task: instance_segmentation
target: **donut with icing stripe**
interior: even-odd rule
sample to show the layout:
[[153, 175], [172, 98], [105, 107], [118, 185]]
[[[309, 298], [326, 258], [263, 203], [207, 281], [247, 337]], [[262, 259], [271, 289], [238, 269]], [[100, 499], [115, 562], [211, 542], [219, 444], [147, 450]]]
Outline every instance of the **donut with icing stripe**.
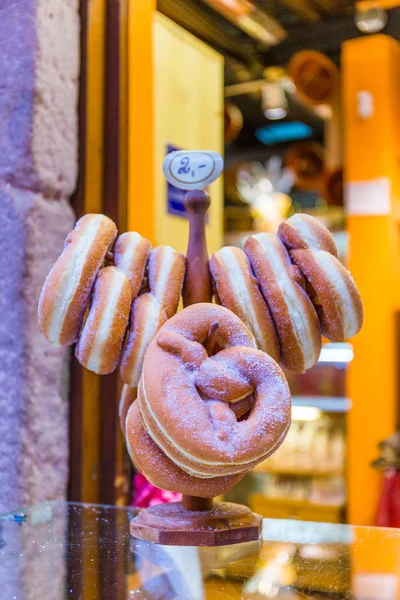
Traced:
[[289, 255], [281, 241], [273, 234], [260, 233], [249, 237], [245, 242], [244, 249], [249, 259], [271, 313], [278, 336], [281, 354], [281, 364], [288, 369], [297, 372], [303, 372], [314, 365], [318, 359], [321, 347], [321, 336], [318, 318], [312, 303], [305, 291], [299, 283], [298, 269], [292, 265]]
[[292, 250], [291, 255], [292, 259], [300, 269], [308, 282], [314, 304], [320, 321], [322, 332], [328, 339], [338, 342], [343, 341], [357, 334], [363, 324], [363, 304], [357, 288], [349, 272], [337, 258], [328, 252], [311, 250]]
[[120, 370], [122, 379], [125, 383], [133, 387], [137, 387], [140, 379], [145, 353], [153, 337], [166, 320], [177, 311], [185, 273], [185, 258], [183, 254], [177, 252], [169, 246], [159, 246], [150, 253], [148, 265], [148, 280], [150, 292], [140, 295], [134, 302], [131, 309], [129, 332], [122, 357]]
[[67, 345], [75, 342], [79, 334], [89, 302], [91, 292], [94, 282], [107, 254], [117, 235], [117, 229], [112, 220], [101, 214], [87, 214], [78, 220], [74, 229], [66, 238], [64, 249], [49, 273], [42, 288], [38, 308], [38, 318], [39, 328], [49, 341], [56, 345]]
[[118, 237], [115, 243], [113, 252], [114, 258], [114, 264], [116, 268], [124, 273], [130, 281], [132, 297], [133, 302], [139, 293], [144, 277], [146, 267], [151, 250], [151, 243], [136, 232], [125, 232]]
[[311, 216], [306, 214], [295, 214], [279, 225], [278, 232], [278, 236], [288, 250], [297, 249], [323, 250], [328, 252], [337, 258], [338, 254], [336, 244], [330, 231], [319, 221]]
[[85, 323], [81, 332], [75, 350], [75, 355], [81, 364], [91, 371], [100, 374], [108, 374], [115, 370], [118, 364], [121, 349], [127, 327], [131, 302], [131, 290], [128, 278], [116, 268], [111, 266], [102, 269], [97, 276], [94, 288], [91, 305]]
[[131, 308], [129, 332], [121, 360], [120, 371], [122, 381], [132, 387], [137, 387], [140, 379], [145, 353], [151, 341], [162, 325], [166, 322], [167, 318], [165, 311], [152, 293], [146, 293], [141, 295], [136, 299]]
[[254, 335], [258, 348], [270, 355], [274, 360], [279, 361], [279, 346], [274, 324], [267, 305], [261, 293], [256, 279], [253, 274], [247, 257], [241, 249], [234, 247], [224, 247], [213, 254], [209, 261], [210, 270], [217, 292], [219, 303], [231, 310], [241, 319]]

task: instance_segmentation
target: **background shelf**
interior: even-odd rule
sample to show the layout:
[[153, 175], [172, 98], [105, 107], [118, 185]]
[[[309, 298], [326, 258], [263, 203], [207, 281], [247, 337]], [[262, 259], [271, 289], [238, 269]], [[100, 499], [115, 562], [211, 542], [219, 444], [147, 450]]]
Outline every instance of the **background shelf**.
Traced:
[[273, 474], [285, 476], [296, 477], [338, 477], [344, 475], [344, 471], [340, 469], [341, 470], [322, 470], [320, 471], [312, 469], [293, 469], [282, 467], [283, 468], [275, 467], [268, 467], [265, 463], [261, 463], [252, 470], [258, 473]]
[[293, 406], [304, 407], [313, 407], [317, 408], [323, 412], [338, 413], [346, 413], [351, 409], [352, 404], [349, 398], [345, 397], [323, 396], [292, 396], [292, 402]]

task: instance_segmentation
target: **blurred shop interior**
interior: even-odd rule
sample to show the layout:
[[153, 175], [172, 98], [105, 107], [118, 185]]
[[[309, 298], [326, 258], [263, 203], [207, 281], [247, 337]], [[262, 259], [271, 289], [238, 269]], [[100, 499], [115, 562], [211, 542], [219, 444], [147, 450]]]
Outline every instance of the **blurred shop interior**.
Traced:
[[[120, 98], [120, 119], [125, 113], [129, 126], [116, 143], [130, 151], [119, 155], [126, 179], [118, 206], [125, 210], [128, 229], [140, 231], [155, 244], [171, 244], [181, 252], [187, 247], [188, 224], [180, 192], [165, 183], [161, 167], [165, 154], [174, 149], [211, 149], [225, 156], [225, 175], [210, 186], [212, 202], [206, 229], [210, 254], [223, 245], [240, 245], [251, 231], [276, 231], [279, 222], [298, 211], [318, 217], [333, 233], [342, 260], [351, 271], [363, 297], [366, 317], [362, 333], [347, 343], [325, 343], [318, 364], [304, 375], [287, 374], [293, 396], [293, 421], [288, 437], [278, 452], [247, 475], [228, 495], [228, 499], [247, 504], [262, 516], [339, 523], [373, 524], [382, 490], [382, 474], [370, 465], [379, 455], [379, 443], [395, 433], [398, 419], [399, 375], [397, 352], [398, 342], [399, 248], [396, 199], [399, 190], [400, 86], [400, 1], [300, 0], [158, 0], [157, 7], [147, 0], [129, 17], [121, 70], [127, 95]], [[72, 472], [81, 471], [80, 490], [85, 501], [98, 498], [98, 488], [111, 482], [115, 496], [99, 498], [123, 505], [132, 501], [132, 475], [119, 432], [114, 434], [115, 449], [108, 458], [108, 482], [88, 477], [101, 463], [101, 441], [107, 437], [108, 412], [101, 390], [103, 423], [99, 438], [82, 465], [72, 451]], [[96, 135], [96, 114], [92, 114], [86, 125], [86, 171], [92, 169], [97, 159], [90, 130]], [[92, 11], [86, 23], [89, 56], [96, 44], [95, 15]], [[91, 393], [86, 391], [88, 412], [95, 402], [96, 377], [87, 372], [83, 377], [92, 378]], [[94, 436], [84, 414], [75, 436]], [[87, 103], [96, 95], [96, 81], [87, 79]], [[83, 209], [94, 209], [96, 193], [90, 194]], [[116, 429], [115, 419], [109, 427]]]

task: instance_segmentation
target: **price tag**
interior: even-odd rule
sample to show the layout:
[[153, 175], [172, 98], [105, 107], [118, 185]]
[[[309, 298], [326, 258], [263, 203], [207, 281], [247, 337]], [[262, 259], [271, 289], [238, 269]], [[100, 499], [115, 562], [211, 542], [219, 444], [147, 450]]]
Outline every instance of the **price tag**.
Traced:
[[385, 177], [382, 177], [371, 180], [354, 182], [348, 182], [345, 187], [345, 208], [348, 215], [388, 215], [391, 211], [391, 183], [389, 178]]
[[218, 178], [221, 174], [223, 170], [223, 159], [217, 152], [211, 151], [176, 151], [168, 154], [163, 161], [163, 171], [165, 176], [169, 183], [181, 189], [187, 190], [200, 189], [204, 188]]

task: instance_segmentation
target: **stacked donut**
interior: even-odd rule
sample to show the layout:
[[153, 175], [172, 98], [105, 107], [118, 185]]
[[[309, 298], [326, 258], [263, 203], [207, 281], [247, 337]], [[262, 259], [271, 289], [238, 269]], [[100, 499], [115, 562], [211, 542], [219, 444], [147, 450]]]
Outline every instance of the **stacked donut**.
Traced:
[[[88, 369], [100, 374], [111, 373], [121, 362], [121, 375], [123, 380], [131, 386], [136, 386], [139, 380], [145, 351], [153, 336], [165, 321], [177, 311], [185, 272], [185, 257], [168, 246], [161, 246], [152, 250], [150, 242], [133, 232], [128, 232], [117, 237], [117, 228], [109, 218], [100, 214], [88, 214], [80, 219], [71, 233], [67, 236], [64, 249], [47, 277], [42, 289], [38, 308], [39, 327], [51, 343], [59, 345], [67, 345], [76, 342], [75, 354], [80, 363]], [[113, 261], [114, 266], [106, 266], [107, 262]]]
[[291, 403], [290, 392], [284, 375], [278, 364], [267, 354], [257, 349], [253, 335], [238, 317], [222, 306], [200, 303], [187, 307], [165, 323], [153, 339], [145, 355], [137, 400], [130, 405], [126, 420], [126, 432], [127, 446], [133, 463], [157, 487], [200, 497], [214, 497], [230, 489], [249, 470], [276, 450], [282, 442], [290, 425]]
[[310, 216], [298, 214], [279, 226], [278, 235], [263, 233], [249, 236], [242, 249], [225, 246], [210, 258], [210, 268], [218, 301], [239, 316], [255, 336], [258, 346], [289, 370], [303, 372], [317, 363], [321, 347], [321, 333], [332, 341], [342, 341], [356, 334], [361, 327], [363, 318], [362, 301], [351, 275], [339, 260], [336, 245], [329, 231], [318, 221]]

